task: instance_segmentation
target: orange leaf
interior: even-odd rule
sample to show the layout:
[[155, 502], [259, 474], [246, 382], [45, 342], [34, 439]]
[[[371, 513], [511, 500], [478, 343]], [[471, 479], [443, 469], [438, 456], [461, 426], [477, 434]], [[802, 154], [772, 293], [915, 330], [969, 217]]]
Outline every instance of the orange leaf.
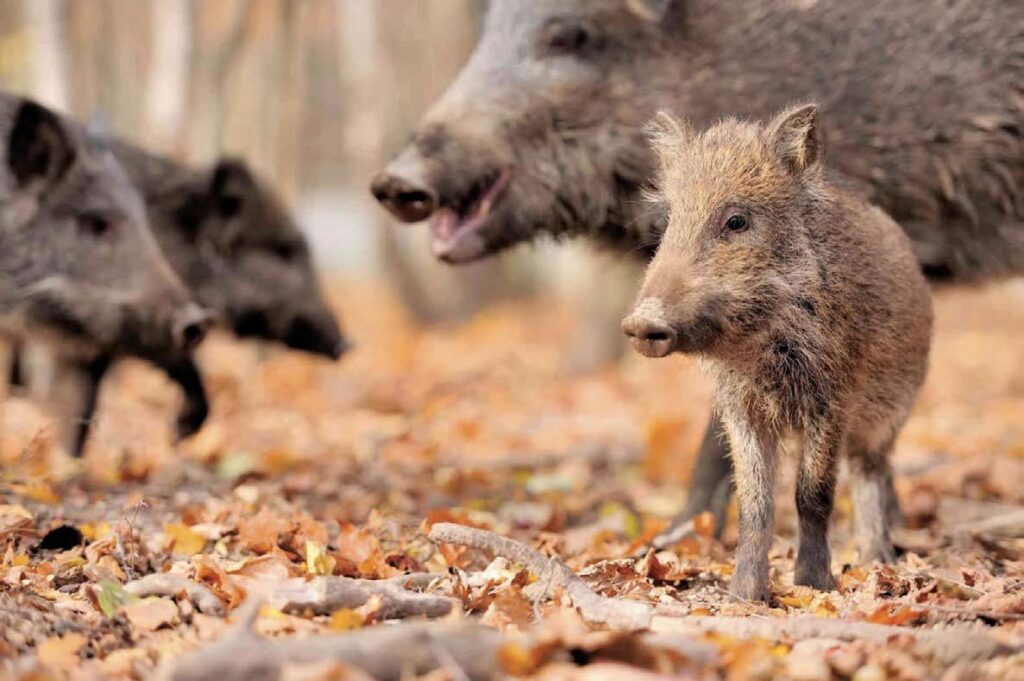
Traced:
[[256, 515], [242, 520], [238, 526], [238, 538], [242, 547], [259, 554], [268, 553], [278, 545], [279, 536], [292, 528], [290, 523], [264, 506]]
[[193, 555], [201, 553], [207, 541], [204, 538], [189, 527], [181, 523], [165, 523], [163, 527], [164, 531], [173, 538], [172, 552], [188, 555]]
[[178, 621], [178, 609], [172, 600], [160, 598], [147, 598], [122, 605], [121, 611], [132, 625], [145, 632], [152, 632], [164, 626], [171, 625]]
[[193, 561], [195, 568], [195, 580], [208, 585], [220, 599], [228, 604], [229, 609], [236, 607], [246, 596], [245, 590], [209, 556], [201, 554], [194, 556]]
[[38, 658], [45, 664], [65, 670], [75, 669], [80, 663], [78, 652], [87, 643], [84, 635], [73, 633], [60, 637], [51, 637], [40, 643], [37, 650]]
[[697, 535], [709, 539], [713, 536], [715, 529], [715, 519], [713, 513], [706, 511], [694, 517], [694, 529]]
[[513, 676], [524, 676], [536, 670], [539, 661], [533, 651], [527, 648], [518, 642], [512, 641], [503, 645], [498, 651], [498, 657], [499, 663], [504, 671]]
[[334, 631], [349, 631], [361, 628], [363, 624], [363, 616], [352, 609], [343, 608], [336, 611], [332, 614], [328, 627]]

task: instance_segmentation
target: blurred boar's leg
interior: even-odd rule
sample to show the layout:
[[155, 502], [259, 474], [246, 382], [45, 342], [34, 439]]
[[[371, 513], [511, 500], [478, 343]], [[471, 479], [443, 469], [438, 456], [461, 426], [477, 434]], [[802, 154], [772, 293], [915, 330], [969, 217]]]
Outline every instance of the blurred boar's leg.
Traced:
[[[62, 442], [72, 456], [81, 457], [84, 451], [96, 411], [101, 382], [115, 357], [106, 354], [89, 361], [64, 360], [59, 363], [53, 398], [61, 424]], [[177, 418], [176, 436], [179, 440], [189, 437], [199, 431], [209, 414], [209, 402], [198, 369], [190, 356], [154, 361], [183, 391], [184, 405]]]
[[199, 431], [206, 420], [210, 410], [207, 395], [198, 368], [191, 357], [181, 357], [173, 360], [158, 363], [172, 381], [176, 383], [183, 391], [184, 404], [177, 417], [176, 430], [176, 438], [180, 440], [190, 437]]
[[108, 369], [110, 360], [109, 356], [103, 355], [91, 360], [82, 360], [58, 358], [51, 394], [51, 408], [58, 422], [59, 440], [68, 453], [76, 457], [81, 456], [93, 426], [93, 419], [98, 401], [100, 380]]
[[22, 346], [19, 341], [15, 340], [8, 344], [8, 357], [9, 361], [8, 382], [8, 387], [9, 391], [26, 387], [26, 381]]

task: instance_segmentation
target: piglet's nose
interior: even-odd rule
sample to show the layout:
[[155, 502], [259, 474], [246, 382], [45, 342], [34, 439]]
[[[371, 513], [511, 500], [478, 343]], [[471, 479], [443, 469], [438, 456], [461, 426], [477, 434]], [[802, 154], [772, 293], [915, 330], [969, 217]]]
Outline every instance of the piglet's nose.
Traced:
[[375, 198], [398, 219], [404, 222], [419, 222], [429, 217], [434, 211], [438, 204], [436, 192], [423, 182], [404, 176], [395, 169], [390, 168], [381, 172], [373, 179], [370, 189]]
[[173, 324], [173, 331], [175, 343], [180, 347], [186, 350], [193, 350], [204, 338], [213, 321], [213, 316], [211, 312], [193, 303], [189, 303], [176, 313]]
[[661, 322], [639, 314], [634, 313], [622, 321], [622, 330], [631, 340], [635, 349], [640, 353], [648, 357], [657, 358], [664, 357], [671, 353], [676, 346], [677, 334], [672, 328]]

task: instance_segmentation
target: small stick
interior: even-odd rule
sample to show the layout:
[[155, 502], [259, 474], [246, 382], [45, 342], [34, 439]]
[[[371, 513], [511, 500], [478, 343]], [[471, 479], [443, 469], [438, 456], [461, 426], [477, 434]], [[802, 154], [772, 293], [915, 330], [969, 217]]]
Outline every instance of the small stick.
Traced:
[[835, 639], [846, 641], [862, 640], [881, 645], [896, 637], [904, 636], [914, 639], [917, 651], [943, 664], [950, 664], [965, 660], [980, 660], [1024, 651], [1024, 645], [1003, 642], [989, 635], [985, 629], [977, 627], [913, 628], [812, 616], [800, 616], [788, 618], [717, 616], [659, 617], [652, 622], [654, 631], [669, 634], [695, 636], [708, 633], [724, 634], [739, 639], [757, 638], [774, 641], [786, 640]]
[[206, 587], [181, 575], [166, 573], [148, 575], [125, 584], [124, 588], [126, 592], [139, 597], [157, 596], [166, 597], [175, 597], [184, 592], [196, 606], [200, 612], [210, 615], [223, 616], [225, 612], [224, 605], [216, 595]]
[[451, 626], [440, 626], [430, 623], [405, 623], [394, 626], [378, 626], [344, 634], [312, 636], [299, 639], [266, 639], [254, 633], [252, 627], [258, 615], [261, 603], [256, 599], [250, 599], [238, 609], [237, 624], [220, 639], [176, 660], [168, 661], [155, 677], [163, 681], [248, 681], [252, 679], [278, 679], [285, 664], [335, 660], [361, 669], [375, 679], [400, 681], [407, 673], [423, 674], [442, 667], [450, 673], [458, 669], [468, 681], [487, 681], [503, 676], [495, 654], [504, 640], [500, 633], [480, 625], [467, 623]]
[[575, 606], [585, 620], [619, 630], [637, 630], [649, 628], [654, 610], [649, 604], [623, 599], [607, 598], [596, 593], [564, 563], [554, 558], [548, 558], [522, 543], [489, 531], [448, 523], [437, 523], [431, 528], [429, 536], [432, 541], [469, 547], [487, 551], [523, 565], [540, 580], [548, 580], [550, 584], [564, 588]]

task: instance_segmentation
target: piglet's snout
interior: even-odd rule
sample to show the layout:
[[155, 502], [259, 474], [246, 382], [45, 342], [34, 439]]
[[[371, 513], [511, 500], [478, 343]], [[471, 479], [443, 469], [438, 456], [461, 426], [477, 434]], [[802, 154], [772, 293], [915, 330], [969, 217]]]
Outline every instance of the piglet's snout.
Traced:
[[662, 314], [660, 301], [652, 299], [644, 299], [634, 310], [630, 315], [623, 320], [621, 327], [624, 333], [630, 338], [635, 349], [640, 353], [648, 357], [657, 358], [664, 357], [673, 352], [677, 343], [677, 335], [673, 328], [665, 322]]

